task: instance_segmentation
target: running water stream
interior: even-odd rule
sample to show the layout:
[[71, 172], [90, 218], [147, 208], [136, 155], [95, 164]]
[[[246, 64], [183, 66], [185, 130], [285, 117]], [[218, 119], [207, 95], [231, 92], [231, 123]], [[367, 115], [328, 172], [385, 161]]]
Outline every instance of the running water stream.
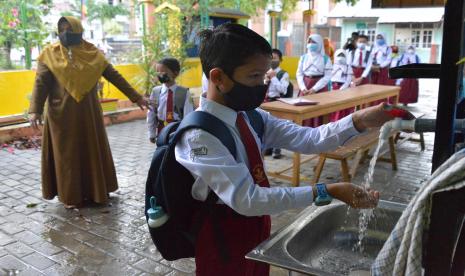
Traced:
[[[358, 241], [355, 245], [353, 250], [355, 251], [359, 250], [361, 252], [365, 251], [362, 244], [363, 240], [366, 235], [368, 225], [370, 221], [373, 216], [374, 209], [360, 209], [359, 213], [359, 228]], [[378, 158], [379, 153], [385, 141], [387, 141], [387, 137], [383, 137], [380, 135], [379, 141], [369, 165], [369, 168], [364, 178], [364, 182], [362, 183], [362, 187], [366, 190], [370, 188], [373, 182], [373, 178], [375, 166]], [[380, 130], [380, 133], [385, 133], [386, 128], [389, 128], [388, 124], [384, 124]]]

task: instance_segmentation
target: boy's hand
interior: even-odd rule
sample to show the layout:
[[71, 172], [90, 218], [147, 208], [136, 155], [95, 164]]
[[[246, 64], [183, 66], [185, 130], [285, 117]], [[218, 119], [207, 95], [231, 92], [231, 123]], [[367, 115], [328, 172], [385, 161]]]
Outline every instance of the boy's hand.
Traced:
[[[366, 108], [360, 110], [352, 114], [353, 123], [356, 129], [361, 132], [368, 128], [376, 127], [380, 127], [386, 122], [394, 119], [395, 118], [386, 111], [385, 107], [385, 103], [380, 103], [379, 105]], [[403, 119], [410, 120], [415, 119], [414, 115], [407, 111], [406, 111], [405, 115]]]
[[359, 186], [349, 183], [342, 182], [340, 183], [329, 184], [326, 186], [328, 192], [331, 196], [344, 202], [348, 205], [353, 208], [367, 209], [368, 208], [374, 208], [377, 206], [379, 199], [379, 192], [372, 189], [365, 189]]

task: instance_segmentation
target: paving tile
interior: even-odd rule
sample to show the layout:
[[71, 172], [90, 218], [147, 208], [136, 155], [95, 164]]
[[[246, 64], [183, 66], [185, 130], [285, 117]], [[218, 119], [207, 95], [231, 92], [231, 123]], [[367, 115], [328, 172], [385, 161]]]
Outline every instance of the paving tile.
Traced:
[[37, 235], [31, 232], [26, 230], [18, 233], [14, 235], [14, 239], [15, 238], [25, 244], [30, 245], [39, 242], [41, 242], [43, 239]]
[[53, 265], [57, 263], [53, 261], [36, 252], [36, 253], [31, 254], [21, 259], [28, 264], [33, 266], [39, 270], [44, 270]]
[[63, 249], [59, 247], [52, 244], [52, 243], [45, 241], [41, 241], [43, 242], [40, 242], [30, 245], [33, 249], [43, 254], [44, 255], [48, 256], [56, 254], [62, 251], [63, 251]]
[[172, 271], [173, 270], [168, 267], [163, 265], [146, 258], [144, 258], [144, 259], [132, 265], [136, 268], [154, 275], [164, 275]]
[[14, 255], [17, 257], [21, 258], [28, 255], [33, 253], [34, 251], [35, 253], [34, 249], [23, 243], [18, 241], [18, 242], [11, 243], [7, 245], [4, 247], [9, 253]]
[[0, 268], [1, 268], [8, 271], [9, 270], [16, 270], [21, 271], [25, 270], [28, 266], [26, 264], [16, 257], [11, 255], [7, 255], [0, 258]]

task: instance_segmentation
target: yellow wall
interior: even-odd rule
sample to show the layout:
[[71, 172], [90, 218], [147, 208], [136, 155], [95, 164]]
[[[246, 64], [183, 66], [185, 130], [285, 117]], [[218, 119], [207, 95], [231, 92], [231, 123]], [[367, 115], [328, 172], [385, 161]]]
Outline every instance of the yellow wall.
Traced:
[[[29, 96], [32, 92], [35, 75], [35, 72], [31, 70], [23, 70], [19, 71], [12, 71], [0, 72], [0, 116], [6, 116], [16, 114], [26, 113], [29, 106]], [[201, 76], [202, 72], [199, 58], [190, 58], [185, 61], [186, 70], [178, 77], [177, 82], [181, 85], [188, 87], [201, 87]], [[140, 82], [143, 71], [138, 65], [132, 64], [127, 65], [118, 65], [114, 67], [140, 92], [142, 92], [141, 86], [136, 85]], [[295, 74], [299, 57], [284, 57], [281, 68], [289, 72], [291, 79], [295, 79]], [[105, 81], [104, 92], [104, 97], [109, 98], [127, 99], [117, 88]]]

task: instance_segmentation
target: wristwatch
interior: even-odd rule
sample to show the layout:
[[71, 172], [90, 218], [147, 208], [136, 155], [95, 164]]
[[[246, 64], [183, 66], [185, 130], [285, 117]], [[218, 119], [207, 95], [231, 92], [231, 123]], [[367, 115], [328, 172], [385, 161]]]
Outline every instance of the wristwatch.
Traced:
[[314, 202], [316, 206], [322, 206], [331, 203], [332, 199], [332, 197], [328, 194], [326, 186], [326, 184], [322, 183], [317, 183], [314, 188], [316, 188], [317, 193], [317, 197], [315, 198]]

